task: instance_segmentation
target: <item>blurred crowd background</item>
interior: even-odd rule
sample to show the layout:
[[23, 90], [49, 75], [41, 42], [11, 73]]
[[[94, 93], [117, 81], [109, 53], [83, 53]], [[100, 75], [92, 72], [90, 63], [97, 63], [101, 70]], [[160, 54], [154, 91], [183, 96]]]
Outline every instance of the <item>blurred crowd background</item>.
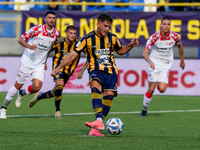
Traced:
[[[200, 1], [200, 0], [86, 0], [86, 2], [103, 3], [101, 4], [112, 3], [128, 3], [126, 4], [135, 3], [142, 3], [147, 4], [151, 3], [154, 4], [159, 3], [157, 4], [176, 3], [199, 3]], [[27, 10], [25, 11], [34, 10], [67, 10], [80, 11], [82, 6], [80, 5], [34, 5], [30, 4], [29, 6], [28, 4], [20, 7], [20, 10]], [[107, 5], [103, 6], [86, 6], [86, 10], [89, 11], [148, 11], [148, 7], [144, 6], [117, 6]], [[198, 11], [200, 10], [200, 6], [179, 6], [173, 7], [175, 6], [170, 6], [164, 5], [166, 6], [154, 6], [152, 10], [153, 11], [163, 11], [167, 12], [172, 11]], [[71, 3], [78, 2], [82, 3], [84, 1], [82, 0], [0, 0], [0, 2], [19, 2], [23, 3], [30, 2], [58, 2], [62, 3], [63, 2], [67, 2]], [[11, 4], [8, 5], [4, 4], [0, 6], [0, 10], [17, 10], [17, 5]]]

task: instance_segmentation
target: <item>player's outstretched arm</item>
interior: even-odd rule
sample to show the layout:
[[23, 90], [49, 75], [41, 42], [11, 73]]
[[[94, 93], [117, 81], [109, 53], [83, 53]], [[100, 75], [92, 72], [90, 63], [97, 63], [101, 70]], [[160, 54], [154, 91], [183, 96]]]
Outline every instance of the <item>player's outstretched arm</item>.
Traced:
[[53, 70], [52, 69], [51, 76], [55, 76], [60, 70], [61, 68], [65, 66], [70, 64], [76, 57], [78, 54], [74, 51], [72, 51], [62, 62], [58, 67]]
[[36, 50], [37, 46], [38, 45], [30, 45], [21, 37], [18, 41], [18, 43], [24, 47], [28, 48], [32, 50]]
[[180, 60], [180, 66], [182, 69], [183, 71], [185, 67], [184, 56], [184, 52], [182, 43], [178, 46], [180, 58], [181, 62]]
[[76, 74], [77, 79], [81, 79], [85, 70], [89, 64], [87, 60], [84, 65], [80, 71]]
[[117, 54], [122, 55], [126, 54], [128, 52], [134, 47], [138, 45], [139, 45], [139, 41], [135, 38], [133, 39], [132, 39], [130, 43], [128, 45], [124, 46], [122, 46], [122, 48], [118, 51], [116, 51]]

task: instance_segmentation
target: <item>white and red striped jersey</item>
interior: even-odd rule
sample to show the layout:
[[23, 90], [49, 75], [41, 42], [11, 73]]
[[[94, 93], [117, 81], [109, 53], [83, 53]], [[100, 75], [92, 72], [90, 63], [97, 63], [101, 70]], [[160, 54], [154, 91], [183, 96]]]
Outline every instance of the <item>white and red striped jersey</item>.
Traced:
[[[181, 43], [181, 42], [179, 38], [178, 34], [172, 31], [169, 31], [169, 33], [165, 39], [161, 34], [161, 31], [159, 31], [151, 35], [146, 44], [146, 45], [145, 49], [150, 50], [151, 50], [150, 56], [149, 56], [152, 61], [155, 65], [160, 66], [167, 64], [172, 64], [173, 60], [173, 46], [176, 44], [178, 47]], [[168, 66], [171, 67], [171, 66], [172, 65]]]
[[40, 25], [32, 27], [32, 28], [27, 31], [21, 36], [24, 40], [28, 40], [27, 44], [28, 43], [30, 45], [37, 45], [37, 49], [36, 50], [32, 50], [28, 48], [25, 48], [24, 52], [21, 58], [21, 63], [27, 67], [31, 68], [35, 68], [39, 65], [45, 64], [44, 63], [46, 59], [47, 55], [47, 54], [51, 48], [54, 43], [57, 39], [59, 37], [60, 33], [55, 27], [50, 31], [47, 30], [45, 24], [41, 25]]

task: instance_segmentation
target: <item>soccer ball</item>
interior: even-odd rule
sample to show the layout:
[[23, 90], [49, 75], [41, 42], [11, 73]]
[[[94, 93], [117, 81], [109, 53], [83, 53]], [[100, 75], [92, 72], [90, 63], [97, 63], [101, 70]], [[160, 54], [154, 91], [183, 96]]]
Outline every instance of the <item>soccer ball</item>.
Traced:
[[122, 121], [118, 118], [111, 118], [107, 121], [106, 126], [106, 128], [110, 134], [117, 135], [121, 133], [124, 127], [124, 125]]

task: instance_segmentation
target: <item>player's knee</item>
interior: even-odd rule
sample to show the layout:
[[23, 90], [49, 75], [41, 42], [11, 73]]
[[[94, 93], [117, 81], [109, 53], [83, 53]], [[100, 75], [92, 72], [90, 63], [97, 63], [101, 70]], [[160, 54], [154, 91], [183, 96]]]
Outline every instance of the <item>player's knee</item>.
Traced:
[[41, 88], [41, 86], [39, 85], [36, 85], [32, 86], [32, 89], [34, 93], [39, 91]]
[[91, 90], [92, 93], [96, 93], [101, 94], [101, 90], [100, 92], [96, 87], [92, 87]]
[[56, 88], [56, 90], [63, 90], [64, 86], [62, 85], [57, 85]]
[[166, 90], [166, 88], [159, 88], [159, 92], [162, 93], [164, 93]]

